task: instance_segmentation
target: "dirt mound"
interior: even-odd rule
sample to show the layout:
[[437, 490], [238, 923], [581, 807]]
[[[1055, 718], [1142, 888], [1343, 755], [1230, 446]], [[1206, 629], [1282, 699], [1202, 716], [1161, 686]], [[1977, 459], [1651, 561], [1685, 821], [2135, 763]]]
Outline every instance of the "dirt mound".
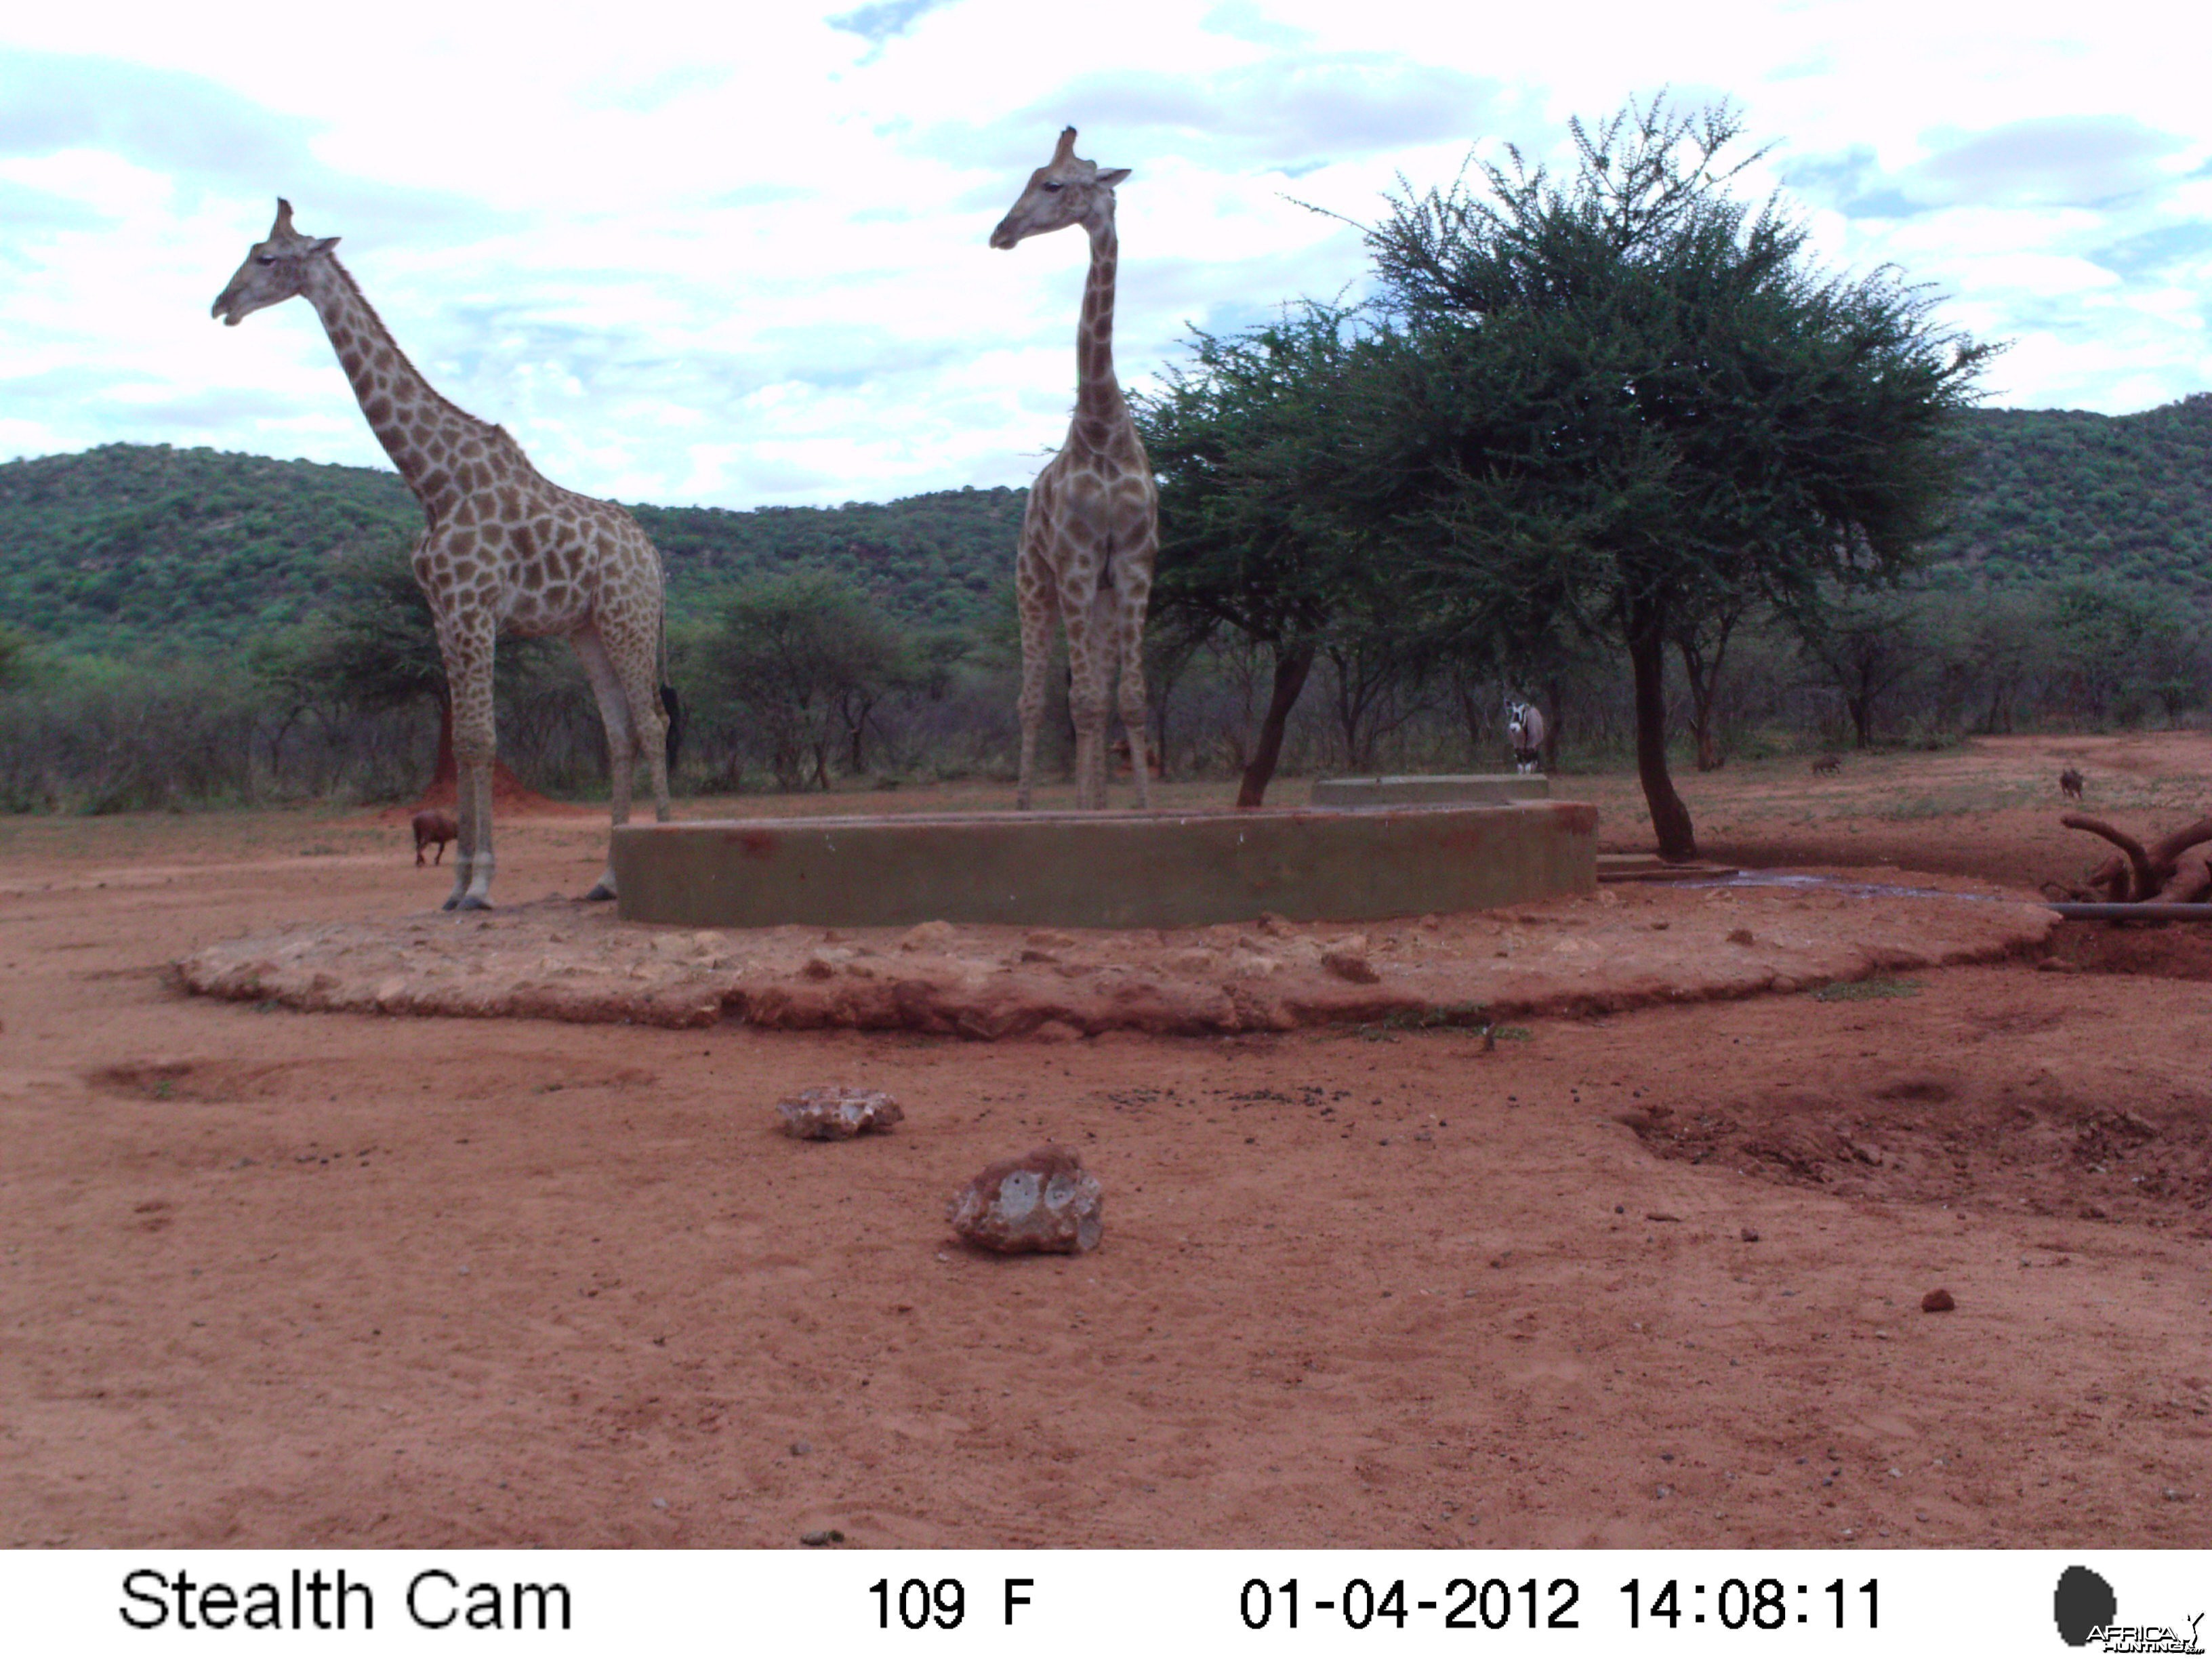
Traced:
[[[495, 824], [501, 816], [589, 817], [602, 809], [556, 800], [545, 796], [522, 782], [503, 763], [495, 762], [493, 772], [493, 800]], [[418, 799], [404, 808], [395, 808], [389, 815], [402, 822], [416, 811], [426, 810], [457, 811], [457, 784], [455, 777], [442, 774], [434, 778]]]
[[1647, 1147], [1664, 1158], [1717, 1165], [1785, 1184], [1820, 1187], [1843, 1195], [1875, 1200], [1999, 1206], [2035, 1215], [2134, 1220], [2162, 1215], [2212, 1237], [2212, 1091], [2140, 1103], [2083, 1096], [2051, 1079], [1991, 1079], [1909, 1071], [1839, 1088], [1772, 1092], [1689, 1108], [1652, 1106], [1620, 1115]]
[[1340, 1024], [1459, 1026], [1534, 1015], [1587, 1014], [1801, 989], [1940, 964], [1994, 960], [2039, 947], [2053, 922], [2042, 907], [1982, 894], [1929, 895], [1821, 890], [1652, 888], [1506, 911], [1421, 919], [1367, 930], [1280, 921], [1158, 933], [1052, 932], [930, 922], [915, 929], [692, 931], [621, 923], [608, 911], [552, 902], [465, 918], [325, 926], [205, 946], [179, 963], [185, 985], [204, 994], [318, 1010], [703, 1026], [730, 1018], [775, 1029], [906, 1030], [989, 1040], [1033, 1035], [1065, 1039], [1121, 1029], [1172, 1036], [1272, 1031]]
[[2144, 924], [2079, 921], [2063, 922], [2051, 932], [2051, 944], [2053, 960], [2088, 972], [2212, 981], [2212, 931], [2195, 924]]

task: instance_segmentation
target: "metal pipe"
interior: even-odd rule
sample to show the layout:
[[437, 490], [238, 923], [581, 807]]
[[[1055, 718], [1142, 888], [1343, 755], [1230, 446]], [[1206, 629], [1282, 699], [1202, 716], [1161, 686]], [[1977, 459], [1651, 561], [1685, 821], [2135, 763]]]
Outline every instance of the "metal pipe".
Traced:
[[2212, 921], [2212, 902], [2049, 902], [2046, 907], [2065, 920], [2119, 920]]

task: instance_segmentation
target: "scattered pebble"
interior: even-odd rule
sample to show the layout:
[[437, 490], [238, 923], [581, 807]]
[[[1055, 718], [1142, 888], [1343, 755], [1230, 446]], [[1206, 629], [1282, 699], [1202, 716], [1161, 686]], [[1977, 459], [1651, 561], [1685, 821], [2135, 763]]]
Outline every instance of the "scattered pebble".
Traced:
[[800, 1542], [806, 1547], [818, 1547], [829, 1544], [844, 1542], [845, 1535], [840, 1529], [830, 1528], [808, 1532], [801, 1534]]
[[791, 1443], [789, 1449], [792, 1456], [803, 1456], [811, 1453], [812, 1449], [809, 1442], [799, 1440]]
[[1761, 1236], [1759, 1229], [1746, 1224], [1741, 1230], [1741, 1241], [1747, 1243], [1759, 1242]]
[[1922, 1311], [1928, 1313], [1941, 1313], [1953, 1310], [1956, 1305], [1954, 1298], [1947, 1288], [1939, 1287], [1926, 1293], [1921, 1300]]

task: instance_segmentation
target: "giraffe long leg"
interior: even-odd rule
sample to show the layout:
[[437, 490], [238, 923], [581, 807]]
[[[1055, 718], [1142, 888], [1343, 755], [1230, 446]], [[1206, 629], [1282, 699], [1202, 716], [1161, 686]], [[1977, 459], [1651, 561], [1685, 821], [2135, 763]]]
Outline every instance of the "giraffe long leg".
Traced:
[[[616, 611], [603, 611], [597, 623], [628, 708], [632, 743], [647, 761], [656, 806], [657, 821], [666, 822], [669, 812], [665, 744], [667, 717], [659, 696], [659, 608], [641, 604]], [[628, 822], [633, 761], [625, 766], [623, 786], [617, 799], [615, 824]], [[614, 875], [611, 866], [604, 882], [609, 897], [614, 896]]]
[[1037, 740], [1047, 696], [1056, 605], [1054, 586], [1033, 555], [1026, 537], [1017, 574], [1022, 662], [1022, 683], [1018, 705], [1021, 736], [1017, 809], [1031, 809]]
[[1095, 696], [1091, 707], [1097, 733], [1091, 749], [1092, 775], [1089, 804], [1094, 811], [1108, 807], [1112, 759], [1109, 735], [1115, 677], [1121, 656], [1117, 600], [1109, 587], [1102, 585], [1092, 603], [1091, 636]]
[[1143, 811], [1152, 806], [1148, 744], [1148, 702], [1144, 672], [1144, 623], [1149, 586], [1138, 586], [1133, 592], [1117, 595], [1118, 606], [1115, 617], [1120, 672], [1119, 708], [1130, 750], [1138, 807]]
[[[570, 641], [592, 686], [601, 718], [607, 746], [612, 824], [627, 823], [638, 740], [630, 717], [630, 702], [596, 624], [588, 624], [570, 637]], [[598, 883], [584, 896], [586, 901], [609, 900], [616, 896], [616, 880], [610, 851], [607, 866]]]
[[1071, 714], [1076, 734], [1077, 810], [1097, 810], [1104, 805], [1104, 762], [1107, 701], [1106, 677], [1110, 668], [1110, 653], [1098, 629], [1099, 612], [1096, 592], [1079, 595], [1063, 590], [1059, 597], [1068, 635]]
[[488, 894], [495, 866], [492, 842], [491, 782], [496, 748], [493, 680], [496, 623], [488, 612], [451, 620], [440, 632], [453, 713], [453, 741], [457, 769], [457, 811], [459, 834], [455, 889], [444, 908], [464, 909], [489, 908]]

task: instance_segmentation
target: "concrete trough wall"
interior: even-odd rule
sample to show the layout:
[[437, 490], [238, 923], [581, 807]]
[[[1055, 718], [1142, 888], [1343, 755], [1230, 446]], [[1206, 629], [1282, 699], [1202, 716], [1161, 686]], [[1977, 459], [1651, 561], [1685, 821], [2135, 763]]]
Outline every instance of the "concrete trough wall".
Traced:
[[1540, 774], [1503, 774], [1496, 775], [1415, 775], [1321, 779], [1312, 785], [1311, 801], [1316, 807], [1353, 807], [1463, 805], [1502, 805], [1519, 801], [1548, 799], [1550, 793], [1549, 779]]
[[1211, 813], [1019, 813], [706, 822], [623, 826], [613, 831], [613, 858], [623, 920], [703, 927], [757, 927], [793, 923], [854, 927], [913, 925], [925, 921], [1073, 927], [1174, 927], [1251, 920], [1267, 911], [1297, 921], [1354, 920], [1482, 909], [1595, 889], [1596, 810], [1587, 804], [1543, 801], [1501, 805], [1342, 811], [1298, 809]]

